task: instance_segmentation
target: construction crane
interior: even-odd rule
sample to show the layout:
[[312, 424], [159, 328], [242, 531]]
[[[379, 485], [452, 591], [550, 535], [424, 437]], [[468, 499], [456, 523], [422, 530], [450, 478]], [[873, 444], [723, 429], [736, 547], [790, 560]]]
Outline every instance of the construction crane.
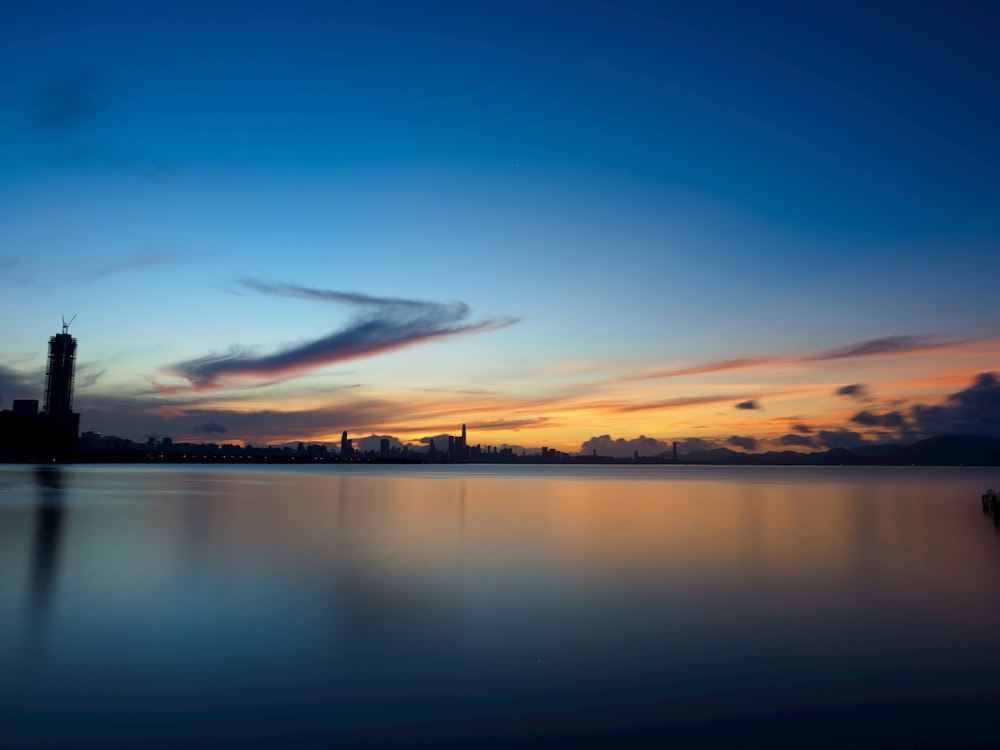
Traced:
[[62, 330], [63, 334], [67, 334], [70, 324], [74, 321], [78, 314], [74, 314], [71, 319], [67, 322], [64, 315], [60, 317], [62, 317]]

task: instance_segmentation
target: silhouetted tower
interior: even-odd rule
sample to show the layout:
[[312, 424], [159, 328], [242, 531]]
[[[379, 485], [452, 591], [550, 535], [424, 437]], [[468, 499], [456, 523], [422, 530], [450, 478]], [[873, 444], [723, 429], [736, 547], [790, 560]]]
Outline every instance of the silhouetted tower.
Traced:
[[64, 320], [62, 333], [52, 336], [49, 341], [49, 351], [44, 410], [51, 417], [59, 418], [71, 414], [77, 340], [68, 334], [69, 323]]
[[340, 454], [342, 458], [350, 457], [353, 453], [352, 439], [348, 438], [348, 433], [345, 429], [342, 434], [340, 450]]
[[467, 434], [466, 425], [463, 423], [460, 437], [449, 436], [448, 441], [448, 460], [455, 462], [468, 462], [470, 457], [467, 442]]
[[50, 450], [57, 456], [72, 453], [79, 431], [79, 414], [72, 412], [72, 402], [77, 340], [68, 334], [68, 328], [76, 316], [67, 322], [63, 319], [62, 332], [50, 337], [44, 408], [43, 412], [49, 439]]

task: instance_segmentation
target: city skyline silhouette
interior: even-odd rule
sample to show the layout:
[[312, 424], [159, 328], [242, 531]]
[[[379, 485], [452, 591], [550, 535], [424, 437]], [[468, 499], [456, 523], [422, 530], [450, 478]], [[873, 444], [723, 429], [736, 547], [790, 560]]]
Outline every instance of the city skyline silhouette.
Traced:
[[[466, 424], [462, 423], [460, 435], [443, 434], [427, 438], [416, 444], [405, 444], [396, 437], [372, 434], [360, 439], [357, 447], [346, 429], [341, 432], [339, 450], [330, 444], [300, 441], [294, 446], [178, 441], [169, 436], [148, 436], [144, 443], [95, 431], [79, 432], [80, 414], [72, 411], [77, 344], [64, 317], [62, 332], [50, 337], [43, 411], [39, 412], [37, 399], [15, 399], [11, 410], [0, 410], [0, 461], [194, 461], [313, 462], [350, 461], [424, 463], [605, 463], [625, 460], [634, 463], [679, 463], [682, 459], [676, 439], [670, 446], [659, 440], [642, 438], [630, 456], [622, 456], [620, 449], [631, 444], [621, 440], [614, 444], [597, 437], [582, 446], [580, 453], [570, 453], [543, 446], [537, 452], [468, 442]], [[805, 451], [816, 446], [801, 440], [791, 444], [800, 450], [759, 451], [755, 438], [732, 438], [726, 447], [696, 442], [694, 450], [684, 450], [684, 463], [852, 464], [859, 465], [1000, 465], [1000, 438], [989, 434], [990, 404], [995, 400], [996, 376], [982, 374], [973, 388], [950, 398], [978, 424], [987, 426], [981, 433], [946, 433], [912, 440], [857, 446], [852, 451], [841, 445], [825, 450]], [[838, 395], [865, 396], [864, 387], [857, 384], [842, 387]], [[758, 409], [756, 400], [736, 404], [736, 409]], [[889, 421], [894, 428], [906, 424], [897, 411]], [[854, 421], [867, 423], [858, 416], [867, 414], [871, 424], [879, 424], [878, 417], [861, 411]]]

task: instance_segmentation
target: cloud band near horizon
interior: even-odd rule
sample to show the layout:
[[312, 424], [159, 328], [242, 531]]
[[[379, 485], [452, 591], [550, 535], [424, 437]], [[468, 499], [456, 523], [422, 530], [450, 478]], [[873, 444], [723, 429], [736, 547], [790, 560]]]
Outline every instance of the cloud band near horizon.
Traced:
[[[878, 356], [900, 356], [956, 347], [969, 343], [971, 339], [946, 339], [931, 335], [907, 335], [890, 336], [858, 342], [849, 345], [823, 350], [809, 354], [793, 354], [744, 357], [698, 363], [686, 366], [616, 378], [608, 382], [637, 382], [705, 374], [784, 364], [805, 363]], [[846, 392], [841, 395], [854, 395]]]

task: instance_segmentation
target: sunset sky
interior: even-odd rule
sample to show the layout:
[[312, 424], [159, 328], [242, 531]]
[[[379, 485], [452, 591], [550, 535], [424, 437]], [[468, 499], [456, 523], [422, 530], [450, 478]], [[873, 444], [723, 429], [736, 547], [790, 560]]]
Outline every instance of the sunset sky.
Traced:
[[0, 409], [16, 398], [42, 398], [47, 342], [66, 316], [79, 343], [76, 399], [82, 429], [130, 437], [262, 444], [388, 435], [409, 443], [469, 426], [471, 443], [632, 455], [681, 446], [812, 450], [955, 433], [1000, 435], [1000, 259], [1000, 5], [988, 2], [745, 3], [432, 2], [284, 3], [16, 3], [5, 5], [0, 41]]

